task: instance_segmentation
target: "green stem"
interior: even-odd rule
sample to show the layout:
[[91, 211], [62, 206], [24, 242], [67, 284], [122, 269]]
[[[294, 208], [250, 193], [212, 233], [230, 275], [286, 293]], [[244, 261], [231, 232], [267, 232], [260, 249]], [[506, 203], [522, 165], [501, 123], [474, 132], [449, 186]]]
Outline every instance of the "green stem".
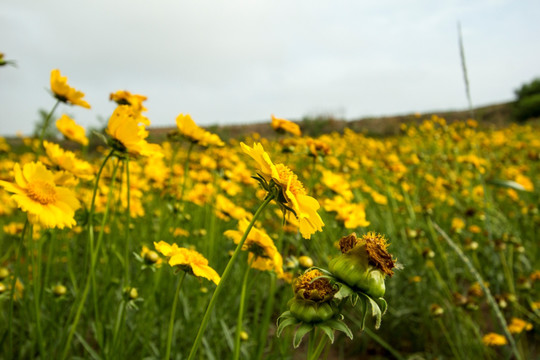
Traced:
[[269, 194], [265, 200], [260, 206], [255, 213], [242, 238], [238, 244], [221, 277], [221, 279], [214, 292], [204, 315], [195, 340], [193, 344], [189, 355], [188, 360], [192, 360], [194, 359], [201, 341], [204, 332], [208, 323], [210, 316], [219, 294], [224, 287], [231, 272], [233, 266], [246, 239], [254, 224], [266, 206], [273, 200], [274, 196]]
[[187, 154], [186, 159], [184, 166], [184, 170], [182, 186], [180, 196], [179, 203], [182, 203], [184, 195], [186, 185], [187, 181], [187, 177], [189, 172], [189, 163], [192, 150], [194, 146], [194, 142], [190, 142], [190, 143]]
[[[368, 328], [366, 326], [363, 331], [364, 333], [378, 343], [386, 350], [393, 355], [396, 359], [401, 360], [405, 360], [405, 358], [395, 349], [375, 333]], [[355, 318], [351, 317], [351, 321], [356, 324], [360, 329], [361, 327], [361, 322]]]
[[130, 277], [129, 264], [129, 258], [130, 236], [129, 238], [130, 232], [130, 222], [131, 218], [130, 209], [130, 180], [129, 159], [129, 155], [126, 155], [125, 164], [126, 164], [127, 188], [127, 208], [126, 215], [127, 217], [125, 227], [126, 225], [125, 236], [125, 245], [124, 256], [125, 278], [125, 285], [128, 286]]
[[[67, 357], [74, 334], [85, 304], [90, 287], [91, 280], [95, 278], [95, 273], [94, 275], [97, 253], [100, 250], [95, 251], [94, 246], [93, 216], [95, 208], [95, 202], [99, 181], [103, 170], [107, 162], [114, 153], [114, 149], [112, 149], [104, 160], [98, 172], [94, 186], [90, 209], [88, 216], [88, 236], [90, 247], [91, 267], [88, 275], [83, 293], [76, 312], [75, 318], [72, 323], [70, 331], [62, 353], [61, 359], [65, 359]], [[103, 227], [99, 230], [103, 232]]]
[[60, 103], [62, 101], [58, 100], [57, 101], [45, 119], [42, 130], [41, 131], [39, 141], [40, 139], [40, 147], [37, 155], [39, 156], [42, 152], [44, 148], [43, 144], [44, 138], [46, 131], [49, 126], [49, 122], [54, 112]]
[[[261, 360], [263, 355], [264, 350], [268, 336], [268, 330], [273, 307], [274, 303], [275, 296], [276, 282], [276, 276], [274, 273], [270, 273], [271, 278], [270, 281], [270, 287], [267, 300], [265, 306], [261, 324], [258, 344], [257, 353], [255, 358]], [[278, 249], [281, 247], [279, 245]]]
[[459, 359], [463, 358], [460, 355], [460, 354], [450, 336], [442, 320], [439, 318], [437, 321], [445, 338], [451, 349], [453, 355], [455, 359]]
[[311, 356], [308, 357], [308, 360], [318, 360], [324, 348], [327, 344], [328, 337], [323, 333], [316, 348], [313, 351], [311, 355]]
[[117, 316], [113, 334], [112, 345], [112, 349], [111, 353], [115, 354], [116, 350], [118, 341], [118, 335], [120, 331], [121, 325], [124, 321], [125, 315], [126, 305], [126, 301], [122, 299], [120, 306]]
[[242, 328], [243, 315], [244, 315], [246, 299], [248, 277], [251, 267], [251, 263], [250, 261], [244, 273], [242, 284], [240, 302], [240, 306], [237, 319], [237, 324], [235, 337], [234, 350], [233, 360], [238, 360], [240, 356], [240, 344]]
[[[36, 241], [34, 245], [37, 249], [32, 249], [32, 267], [34, 299], [34, 308], [36, 319], [36, 325], [37, 339], [39, 347], [40, 357], [45, 358], [45, 348], [43, 340], [43, 334], [41, 324], [40, 294], [40, 280], [41, 260], [40, 262], [41, 254], [41, 241]], [[29, 227], [30, 238], [30, 242], [32, 243], [33, 227], [31, 223]]]
[[183, 272], [183, 273], [178, 280], [178, 283], [176, 289], [172, 307], [171, 314], [169, 321], [168, 335], [167, 336], [166, 353], [164, 359], [169, 360], [170, 359], [171, 349], [173, 334], [175, 318], [176, 310], [179, 296], [181, 287], [187, 272]]
[[10, 301], [8, 317], [9, 341], [9, 352], [12, 356], [10, 357], [13, 358], [13, 330], [12, 326], [14, 305], [14, 301], [16, 290], [16, 282], [19, 276], [20, 272], [20, 263], [19, 259], [20, 253], [24, 243], [24, 238], [26, 234], [27, 230], [29, 226], [29, 221], [27, 216], [21, 235], [21, 240], [19, 245], [17, 248], [15, 258], [15, 272], [11, 283], [10, 294]]
[[432, 223], [434, 227], [450, 246], [454, 250], [469, 269], [472, 274], [481, 287], [485, 294], [489, 304], [494, 312], [511, 346], [513, 352], [517, 360], [523, 360], [518, 350], [514, 339], [508, 330], [508, 326], [504, 317], [489, 289], [485, 284], [481, 276], [474, 267], [470, 261], [462, 251], [442, 229], [435, 223]]

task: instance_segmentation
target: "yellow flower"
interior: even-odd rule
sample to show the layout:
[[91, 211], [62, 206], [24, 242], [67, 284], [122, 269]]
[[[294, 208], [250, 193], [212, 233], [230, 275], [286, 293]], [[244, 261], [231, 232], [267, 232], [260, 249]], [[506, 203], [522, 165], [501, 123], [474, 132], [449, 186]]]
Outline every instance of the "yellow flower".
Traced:
[[144, 125], [150, 125], [150, 121], [145, 117], [137, 114], [130, 106], [124, 105], [119, 105], [115, 110], [109, 120], [106, 131], [117, 143], [119, 150], [131, 153], [131, 154], [145, 156], [163, 156], [160, 145], [155, 144], [150, 144], [145, 140], [148, 135]]
[[66, 115], [64, 113], [56, 122], [56, 126], [59, 131], [67, 138], [74, 141], [79, 143], [84, 146], [88, 145], [88, 139], [85, 134], [85, 129], [81, 126], [75, 123], [75, 121]]
[[[259, 229], [254, 226], [249, 233], [247, 238], [242, 247], [242, 250], [251, 252], [248, 260], [253, 268], [263, 271], [270, 270], [274, 270], [278, 275], [282, 275], [283, 271], [283, 260], [281, 255], [278, 251], [273, 241], [264, 231]], [[245, 218], [238, 222], [238, 230], [229, 230], [225, 231], [224, 235], [234, 240], [235, 244], [239, 243], [249, 224], [248, 220]]]
[[136, 94], [132, 94], [128, 91], [120, 90], [114, 93], [111, 93], [109, 99], [115, 102], [120, 105], [127, 105], [131, 106], [134, 111], [138, 114], [147, 110], [143, 105], [143, 101], [147, 100], [146, 96]]
[[306, 145], [308, 146], [309, 151], [309, 155], [315, 157], [320, 156], [324, 156], [322, 157], [329, 155], [331, 151], [330, 146], [325, 142], [321, 140], [317, 139], [308, 138], [306, 141]]
[[60, 71], [57, 69], [51, 71], [51, 77], [50, 79], [51, 89], [54, 94], [55, 98], [65, 103], [68, 103], [90, 109], [90, 105], [83, 99], [84, 93], [75, 89], [71, 87], [67, 84], [67, 77], [61, 76]]
[[521, 319], [515, 317], [511, 319], [511, 323], [508, 325], [508, 329], [511, 334], [519, 334], [525, 330], [525, 331], [529, 331], [533, 328], [532, 324], [528, 322]]
[[57, 166], [62, 169], [67, 171], [76, 176], [82, 179], [89, 180], [93, 179], [94, 169], [91, 164], [83, 160], [78, 159], [73, 152], [64, 150], [57, 144], [46, 141], [44, 141], [43, 145], [47, 154], [53, 165]]
[[482, 339], [483, 344], [487, 346], [503, 346], [507, 344], [507, 339], [502, 335], [495, 333], [487, 333]]
[[274, 130], [284, 133], [284, 132], [288, 132], [292, 134], [297, 136], [301, 136], [301, 132], [300, 127], [296, 124], [288, 120], [280, 118], [276, 118], [273, 114], [271, 116], [272, 120], [271, 125]]
[[321, 231], [324, 224], [317, 212], [320, 206], [317, 200], [312, 197], [308, 196], [303, 184], [299, 181], [297, 177], [288, 167], [283, 164], [278, 164], [274, 165], [269, 156], [264, 150], [260, 143], [255, 143], [252, 148], [241, 142], [242, 150], [255, 160], [259, 168], [259, 175], [267, 181], [272, 182], [279, 186], [281, 194], [283, 198], [284, 205], [294, 210], [295, 214], [299, 221], [299, 228], [303, 237], [307, 239], [311, 237], [311, 235], [317, 231]]
[[192, 274], [198, 277], [203, 277], [214, 282], [216, 285], [219, 284], [220, 277], [215, 270], [208, 265], [208, 260], [202, 255], [196, 251], [185, 248], [180, 248], [174, 243], [171, 245], [161, 240], [159, 243], [154, 242], [154, 245], [157, 251], [169, 258], [169, 265], [172, 267], [177, 266], [184, 271]]
[[72, 190], [60, 186], [56, 186], [54, 179], [54, 174], [48, 170], [41, 162], [32, 162], [24, 165], [22, 171], [19, 164], [15, 164], [14, 171], [15, 183], [8, 182], [0, 180], [0, 185], [9, 192], [13, 193], [12, 197], [21, 209], [28, 213], [28, 218], [30, 222], [39, 224], [47, 228], [57, 228], [71, 227], [76, 224], [74, 217], [75, 211], [81, 206]]
[[218, 146], [224, 146], [224, 142], [220, 139], [218, 135], [209, 132], [203, 129], [196, 125], [189, 114], [179, 114], [176, 119], [176, 123], [180, 133], [187, 138], [192, 142], [198, 144], [202, 146], [209, 146], [213, 145]]

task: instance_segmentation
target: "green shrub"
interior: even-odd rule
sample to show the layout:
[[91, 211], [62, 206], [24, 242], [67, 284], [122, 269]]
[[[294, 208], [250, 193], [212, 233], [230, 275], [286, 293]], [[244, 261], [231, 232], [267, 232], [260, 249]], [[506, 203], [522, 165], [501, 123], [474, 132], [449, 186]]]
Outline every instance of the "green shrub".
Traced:
[[522, 85], [521, 88], [516, 90], [515, 92], [517, 99], [515, 103], [514, 110], [514, 116], [516, 120], [522, 122], [534, 117], [540, 117], [540, 78], [537, 78], [530, 83]]

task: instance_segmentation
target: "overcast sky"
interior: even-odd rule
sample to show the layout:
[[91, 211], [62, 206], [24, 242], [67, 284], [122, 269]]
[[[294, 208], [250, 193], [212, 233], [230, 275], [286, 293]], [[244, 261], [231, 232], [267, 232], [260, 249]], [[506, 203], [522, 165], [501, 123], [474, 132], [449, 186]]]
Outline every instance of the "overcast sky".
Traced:
[[55, 114], [55, 119], [65, 112], [85, 127], [99, 127], [98, 117], [108, 119], [115, 107], [108, 99], [110, 92], [122, 89], [148, 96], [147, 115], [155, 126], [173, 125], [178, 113], [189, 113], [199, 125], [270, 121], [270, 114], [295, 120], [307, 115], [332, 114], [350, 119], [366, 116], [467, 108], [457, 37], [457, 22], [461, 20], [473, 104], [482, 105], [513, 99], [513, 90], [540, 75], [540, 1], [511, 0], [489, 1], [357, 1], [205, 0], [195, 1], [15, 0], [2, 0], [0, 4], [0, 52], [17, 61], [18, 68], [0, 67], [0, 134], [31, 133], [39, 108], [50, 110], [55, 102], [48, 91], [51, 69], [59, 68], [70, 85], [84, 92], [92, 110], [62, 104]]

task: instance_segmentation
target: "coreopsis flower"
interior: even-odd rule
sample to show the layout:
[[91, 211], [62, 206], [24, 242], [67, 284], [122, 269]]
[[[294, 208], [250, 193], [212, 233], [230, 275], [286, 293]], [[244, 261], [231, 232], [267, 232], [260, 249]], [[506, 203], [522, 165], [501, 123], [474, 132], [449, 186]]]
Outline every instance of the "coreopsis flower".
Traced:
[[502, 335], [495, 333], [492, 332], [487, 334], [483, 336], [482, 341], [484, 345], [489, 346], [503, 346], [507, 344], [507, 339]]
[[113, 138], [113, 147], [122, 152], [127, 152], [131, 154], [145, 156], [163, 156], [160, 145], [155, 144], [151, 144], [146, 141], [148, 134], [145, 126], [150, 124], [150, 121], [144, 116], [136, 114], [134, 110], [129, 106], [125, 105], [119, 105], [115, 110], [109, 120], [106, 132]]
[[220, 277], [215, 270], [208, 265], [208, 260], [201, 254], [194, 250], [178, 247], [175, 243], [169, 244], [164, 241], [160, 241], [159, 243], [154, 242], [154, 245], [157, 251], [169, 258], [168, 264], [172, 267], [176, 266], [182, 270], [198, 277], [202, 277], [214, 282], [216, 285], [219, 284]]
[[135, 113], [139, 114], [147, 110], [143, 105], [143, 101], [147, 101], [147, 97], [142, 95], [136, 94], [132, 94], [128, 91], [124, 90], [120, 90], [110, 94], [109, 99], [115, 102], [119, 105], [126, 105], [131, 106]]
[[345, 227], [349, 229], [355, 229], [358, 227], [366, 227], [370, 225], [370, 223], [366, 218], [365, 206], [362, 204], [351, 203], [347, 201], [341, 196], [336, 196], [332, 199], [326, 199], [324, 203], [324, 207], [326, 211], [331, 212], [337, 212], [336, 219], [343, 222]]
[[14, 171], [15, 182], [0, 181], [0, 185], [9, 192], [14, 193], [11, 197], [23, 211], [27, 212], [29, 221], [47, 228], [58, 228], [62, 229], [66, 227], [70, 228], [77, 223], [74, 219], [75, 211], [81, 206], [73, 191], [67, 188], [56, 185], [54, 174], [50, 171], [40, 162], [32, 162], [24, 165], [22, 170], [19, 164], [15, 164]]
[[311, 156], [316, 157], [320, 156], [323, 157], [329, 155], [331, 151], [330, 147], [327, 143], [323, 141], [318, 139], [309, 138], [306, 140], [306, 144], [308, 147], [309, 153], [307, 153]]
[[524, 320], [514, 317], [513, 317], [510, 324], [508, 325], [508, 329], [511, 334], [519, 334], [524, 331], [528, 331], [532, 330], [533, 326], [532, 324]]
[[74, 175], [75, 176], [85, 180], [91, 180], [94, 175], [94, 167], [89, 163], [76, 157], [74, 153], [63, 149], [57, 144], [46, 141], [44, 141], [43, 145], [50, 161], [53, 165]]
[[301, 136], [301, 132], [300, 127], [296, 124], [288, 120], [280, 118], [276, 118], [273, 114], [271, 116], [272, 120], [271, 125], [272, 127], [275, 131], [283, 133], [288, 132], [296, 136]]
[[176, 123], [180, 134], [187, 138], [193, 143], [198, 144], [202, 146], [224, 146], [224, 142], [220, 139], [218, 135], [209, 132], [201, 128], [194, 122], [189, 114], [179, 114], [176, 119]]
[[228, 198], [221, 194], [217, 194], [215, 201], [215, 209], [216, 215], [220, 218], [224, 220], [230, 220], [231, 217], [237, 220], [241, 220], [245, 218], [250, 218], [252, 217], [251, 213], [250, 213], [243, 208], [235, 204]]
[[317, 211], [320, 206], [317, 200], [312, 197], [308, 196], [303, 184], [299, 181], [297, 176], [285, 164], [274, 164], [260, 143], [255, 143], [252, 148], [241, 142], [242, 150], [255, 160], [258, 166], [259, 176], [268, 184], [277, 188], [279, 195], [276, 200], [287, 210], [292, 210], [299, 221], [299, 230], [303, 237], [307, 239], [317, 231], [321, 231], [324, 224]]
[[338, 279], [349, 287], [360, 290], [371, 297], [378, 298], [383, 296], [385, 292], [385, 275], [392, 276], [396, 263], [392, 256], [387, 250], [388, 245], [384, 236], [370, 232], [358, 239], [356, 235], [357, 234], [353, 233], [340, 239], [339, 244], [342, 254], [329, 262], [329, 271]]
[[[254, 268], [262, 271], [273, 270], [280, 276], [283, 272], [283, 260], [273, 241], [263, 230], [259, 229], [254, 226], [249, 233], [247, 238], [242, 247], [242, 250], [249, 251], [248, 261], [251, 265]], [[229, 230], [225, 231], [224, 235], [233, 239], [236, 245], [239, 243], [249, 224], [248, 220], [245, 218], [238, 222], [238, 230]]]
[[67, 116], [68, 115], [63, 114], [56, 122], [56, 126], [59, 131], [67, 138], [76, 142], [84, 146], [88, 145], [89, 141], [85, 134], [85, 129], [81, 126], [77, 124], [74, 120]]
[[83, 99], [84, 93], [75, 89], [71, 87], [67, 84], [67, 77], [61, 76], [60, 72], [57, 68], [51, 71], [50, 83], [51, 89], [55, 98], [60, 101], [90, 109], [91, 106]]

